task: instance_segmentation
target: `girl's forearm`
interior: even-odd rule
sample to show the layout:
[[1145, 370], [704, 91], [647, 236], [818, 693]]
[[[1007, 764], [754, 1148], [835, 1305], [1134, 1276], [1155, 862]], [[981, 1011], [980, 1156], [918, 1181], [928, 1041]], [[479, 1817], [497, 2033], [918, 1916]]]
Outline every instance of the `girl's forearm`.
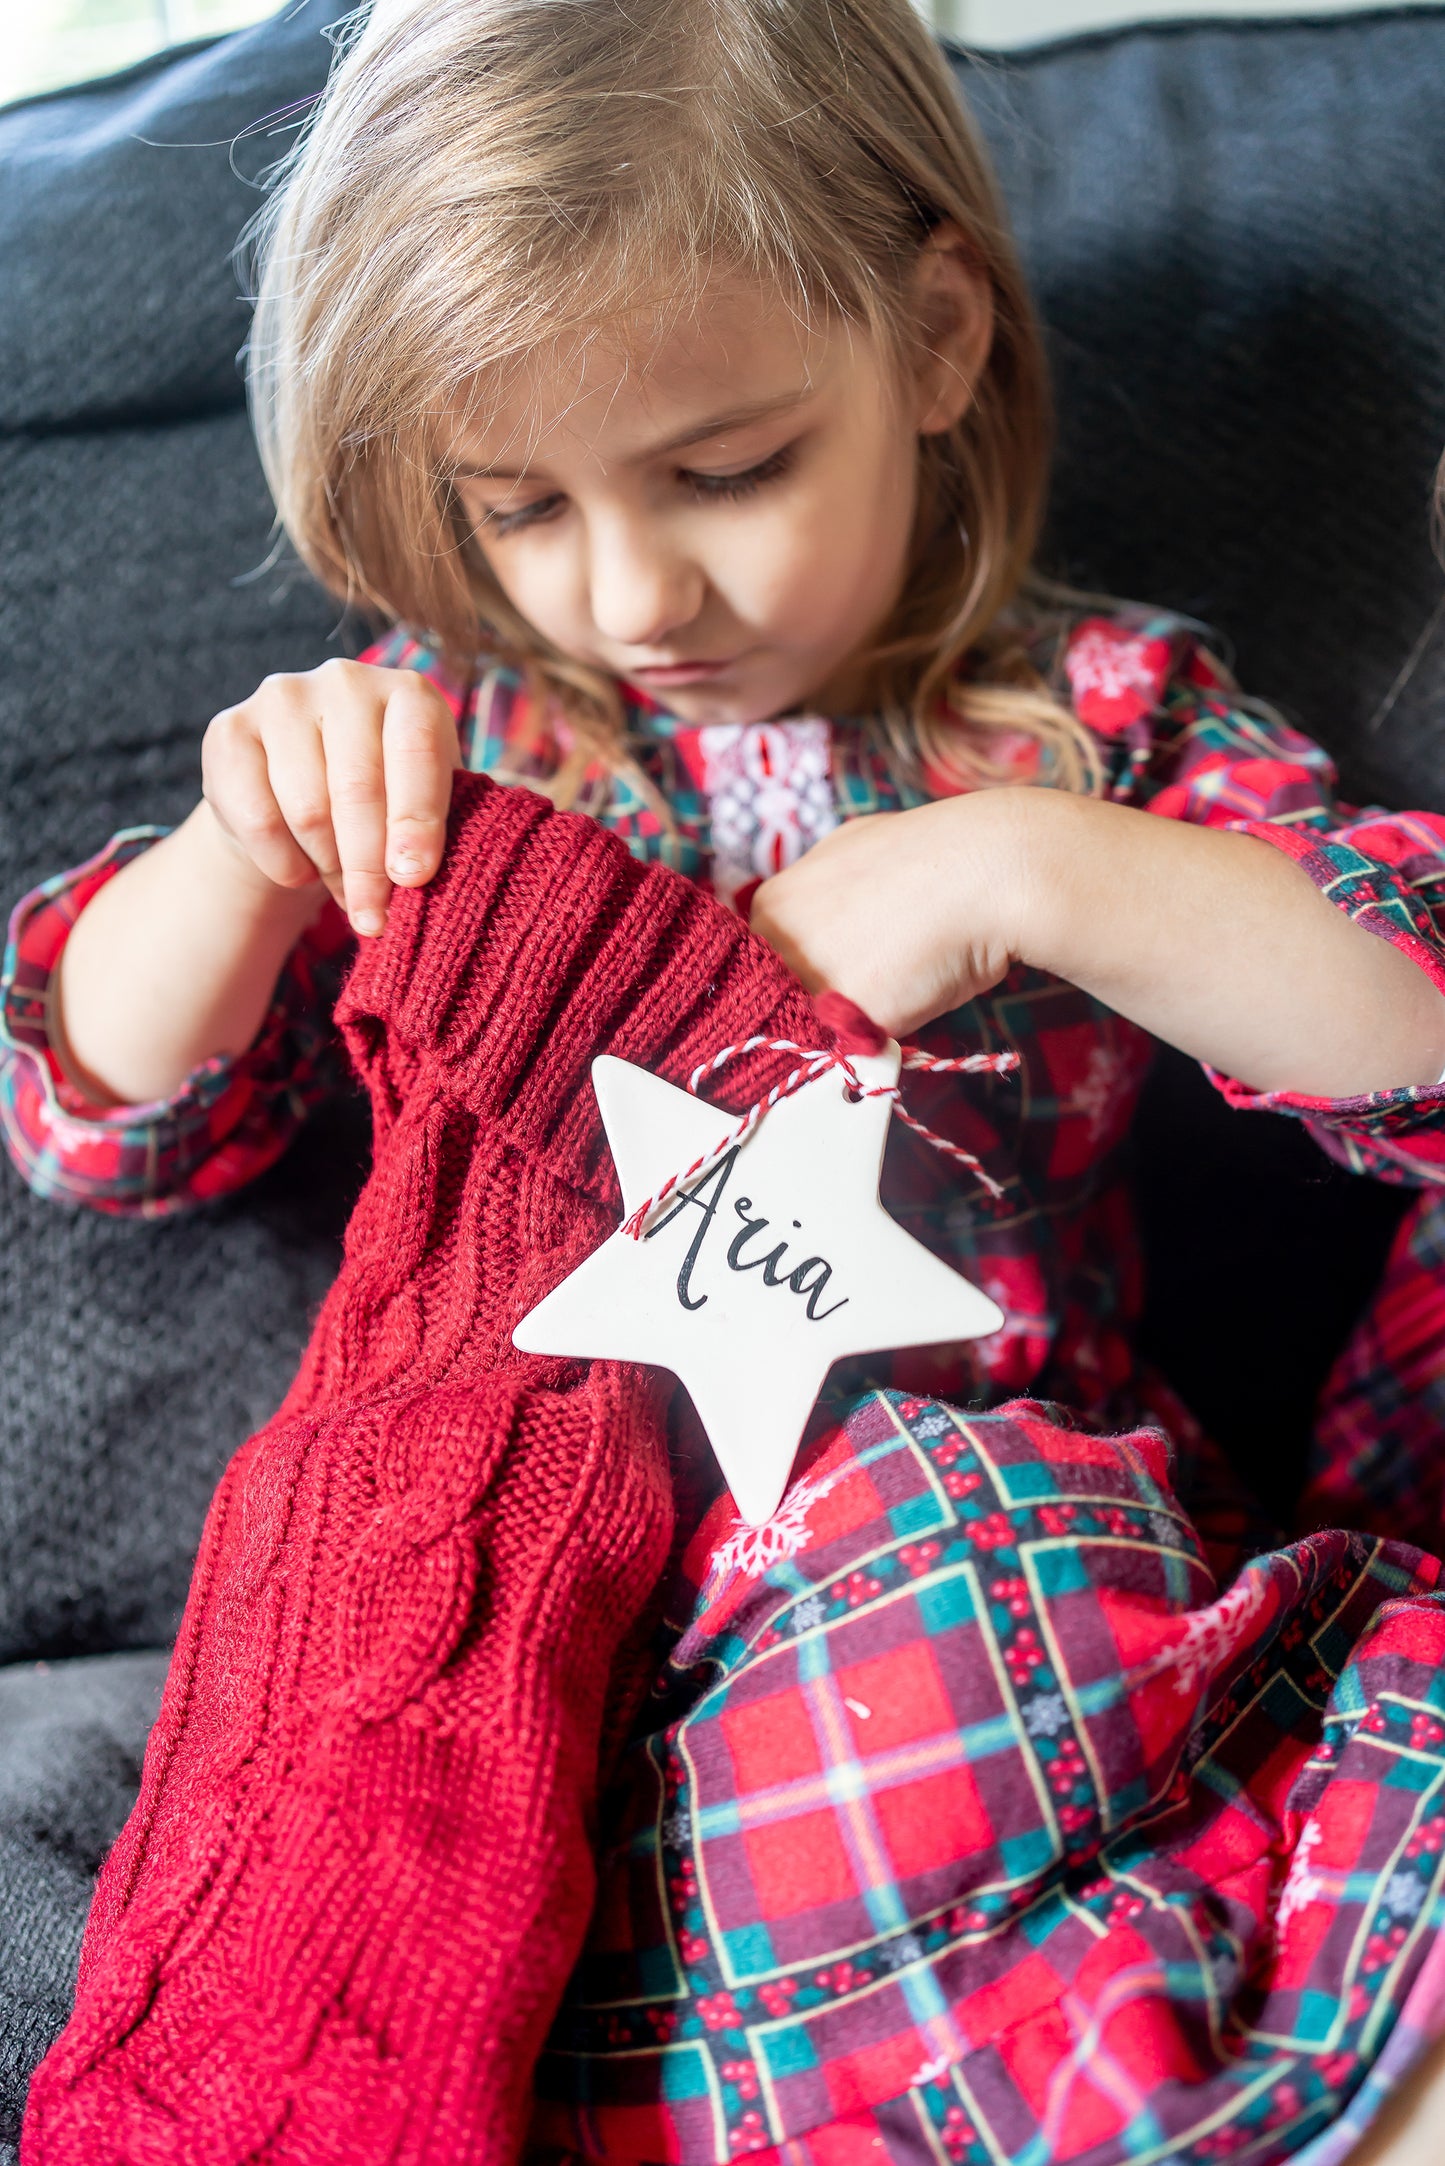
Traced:
[[56, 1051], [71, 1080], [99, 1104], [144, 1102], [170, 1096], [191, 1072], [210, 1057], [244, 1052], [261, 1028], [286, 956], [326, 899], [320, 885], [289, 891], [270, 882], [229, 842], [204, 802], [178, 829], [128, 865], [97, 892], [71, 931], [53, 987], [51, 1022]]
[[1258, 838], [1186, 825], [1130, 809], [1055, 793], [1010, 791], [1007, 815], [1025, 823], [1020, 911], [1022, 959], [1065, 976], [1159, 1037], [1256, 1089], [1338, 1098], [1439, 1081], [1445, 1072], [1445, 1000], [1422, 969], [1391, 943], [1358, 926], [1324, 897], [1301, 867]]

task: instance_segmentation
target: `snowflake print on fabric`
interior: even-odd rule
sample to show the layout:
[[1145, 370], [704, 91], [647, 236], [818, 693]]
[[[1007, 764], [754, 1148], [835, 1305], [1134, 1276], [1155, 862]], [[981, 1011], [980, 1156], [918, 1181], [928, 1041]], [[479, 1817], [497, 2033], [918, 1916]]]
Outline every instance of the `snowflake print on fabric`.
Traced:
[[1239, 1580], [1217, 1603], [1189, 1615], [1179, 1639], [1158, 1648], [1139, 1669], [1126, 1673], [1131, 1688], [1165, 1674], [1170, 1677], [1175, 1694], [1188, 1695], [1227, 1669], [1236, 1650], [1256, 1639], [1262, 1622], [1278, 1604], [1278, 1591], [1270, 1571], [1247, 1566]]
[[1294, 1858], [1276, 1910], [1277, 1923], [1281, 1929], [1310, 1906], [1327, 1898], [1328, 1890], [1324, 1882], [1312, 1868], [1310, 1862], [1322, 1839], [1323, 1832], [1317, 1823], [1310, 1821], [1301, 1829]]
[[809, 1532], [809, 1515], [813, 1507], [825, 1499], [847, 1472], [846, 1468], [810, 1481], [806, 1479], [794, 1482], [773, 1518], [756, 1527], [742, 1521], [717, 1551], [712, 1566], [714, 1588], [735, 1570], [756, 1579], [806, 1546]]
[[831, 772], [832, 725], [821, 717], [744, 725], [712, 725], [699, 732], [712, 834], [712, 886], [722, 900], [730, 903], [744, 884], [782, 871], [838, 824]]
[[1077, 716], [1102, 736], [1115, 736], [1141, 720], [1159, 705], [1168, 683], [1174, 658], [1173, 641], [1107, 618], [1082, 623], [1072, 638], [1064, 662]]

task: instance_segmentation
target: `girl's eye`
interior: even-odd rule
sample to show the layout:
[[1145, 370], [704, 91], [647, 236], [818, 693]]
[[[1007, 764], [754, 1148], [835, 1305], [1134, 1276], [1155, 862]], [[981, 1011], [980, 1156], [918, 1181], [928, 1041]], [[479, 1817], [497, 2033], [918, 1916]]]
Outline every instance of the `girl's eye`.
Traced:
[[795, 447], [789, 444], [754, 466], [736, 474], [708, 474], [684, 469], [679, 478], [693, 494], [705, 500], [734, 500], [748, 495], [760, 487], [786, 473], [793, 463]]
[[505, 536], [544, 522], [556, 516], [565, 501], [561, 495], [554, 493], [508, 511], [496, 509], [485, 512], [480, 523], [495, 534]]

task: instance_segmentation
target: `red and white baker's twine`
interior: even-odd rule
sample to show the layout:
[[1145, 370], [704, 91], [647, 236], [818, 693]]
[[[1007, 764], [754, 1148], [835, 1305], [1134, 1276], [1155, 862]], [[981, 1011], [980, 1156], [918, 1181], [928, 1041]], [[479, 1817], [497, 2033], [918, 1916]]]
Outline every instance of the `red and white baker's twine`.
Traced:
[[[795, 1042], [757, 1036], [725, 1047], [691, 1073], [686, 1088], [697, 1096], [701, 1083], [737, 1057], [759, 1049], [800, 1055], [799, 1065], [762, 1100], [754, 1104], [715, 1147], [669, 1179], [626, 1218], [624, 1230], [635, 1240], [641, 1240], [649, 1217], [679, 1187], [706, 1171], [751, 1134], [771, 1109], [829, 1068], [839, 1068], [856, 1098], [892, 1098], [897, 1116], [935, 1148], [968, 1168], [995, 1200], [1004, 1193], [975, 1155], [929, 1129], [902, 1105], [899, 1085], [864, 1087], [849, 1056], [835, 1049], [806, 1049]], [[1013, 1052], [945, 1058], [914, 1048], [903, 1049], [903, 1069], [966, 1074], [1006, 1074], [1019, 1067], [1019, 1055]]]

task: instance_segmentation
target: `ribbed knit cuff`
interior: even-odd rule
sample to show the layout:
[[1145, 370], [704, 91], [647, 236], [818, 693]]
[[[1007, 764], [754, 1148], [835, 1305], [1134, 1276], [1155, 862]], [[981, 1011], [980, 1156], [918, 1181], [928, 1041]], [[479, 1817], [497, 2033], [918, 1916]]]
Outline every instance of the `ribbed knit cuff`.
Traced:
[[[385, 936], [364, 946], [336, 1011], [354, 1059], [367, 1080], [387, 1041], [400, 1039], [425, 1068], [442, 1070], [445, 1089], [479, 1115], [500, 1122], [522, 1149], [546, 1149], [563, 1178], [587, 1180], [595, 1168], [599, 1130], [589, 1064], [602, 1051], [627, 1059], [679, 1083], [720, 1048], [758, 1033], [815, 1045], [821, 1028], [806, 994], [781, 962], [730, 912], [667, 867], [639, 864], [620, 841], [585, 816], [558, 811], [535, 793], [473, 776], [457, 777], [443, 869], [426, 888], [395, 893]], [[731, 1064], [707, 1095], [731, 1107], [752, 1103], [791, 1063], [786, 1056], [760, 1053]]]

